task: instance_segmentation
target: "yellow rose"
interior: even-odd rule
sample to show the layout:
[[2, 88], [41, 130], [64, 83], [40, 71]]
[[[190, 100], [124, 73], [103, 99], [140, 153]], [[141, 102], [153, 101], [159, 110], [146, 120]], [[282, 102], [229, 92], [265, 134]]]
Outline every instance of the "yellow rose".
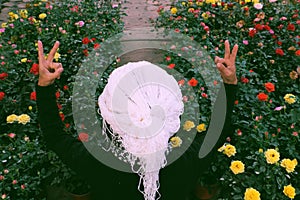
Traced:
[[176, 9], [178, 8], [175, 7], [171, 8], [171, 12], [172, 14], [176, 14], [178, 10]]
[[28, 19], [28, 11], [25, 9], [23, 9], [19, 11], [21, 17], [26, 19], [27, 17]]
[[259, 153], [263, 153], [263, 149], [261, 148], [257, 151], [259, 151]]
[[6, 28], [7, 27], [7, 23], [2, 23], [1, 26], [1, 28]]
[[14, 14], [13, 12], [9, 12], [8, 14], [11, 18], [12, 16], [13, 18]]
[[176, 148], [174, 147], [180, 147], [182, 143], [182, 141], [180, 137], [176, 136], [175, 136], [170, 139], [170, 140], [172, 147]]
[[42, 14], [39, 14], [39, 18], [43, 20], [43, 19], [47, 17], [48, 16], [44, 13], [40, 13]]
[[186, 5], [186, 2], [183, 2], [181, 3], [183, 7], [184, 6]]
[[243, 173], [245, 169], [245, 167], [243, 163], [244, 162], [238, 161], [234, 161], [230, 163], [232, 164], [231, 165], [230, 167], [231, 171], [235, 174]]
[[7, 116], [6, 120], [8, 124], [9, 123], [12, 123], [18, 120], [18, 116], [14, 114], [10, 114], [12, 115]]
[[252, 0], [253, 4], [259, 3], [261, 1], [257, 0]]
[[224, 149], [223, 152], [223, 153], [229, 157], [234, 156], [236, 154], [236, 150], [235, 146], [231, 145], [232, 144], [227, 144]]
[[284, 186], [284, 188], [283, 192], [285, 195], [291, 199], [295, 199], [294, 198], [296, 194], [295, 188], [291, 185], [286, 185], [288, 186]]
[[198, 6], [203, 6], [203, 2], [197, 1], [196, 4]]
[[30, 123], [30, 116], [26, 114], [23, 114], [19, 116], [18, 119], [18, 123], [22, 123], [24, 125], [28, 123], [29, 121]]
[[13, 19], [18, 19], [20, 17], [16, 14], [14, 14], [12, 18]]
[[206, 131], [206, 126], [203, 122], [202, 124], [199, 124], [196, 128], [198, 132], [201, 132]]
[[250, 0], [245, 0], [245, 3], [250, 3], [252, 1]]
[[253, 188], [247, 188], [244, 194], [244, 200], [258, 200], [262, 199], [260, 197], [260, 192]]
[[194, 8], [190, 8], [189, 7], [188, 12], [194, 12]]
[[279, 152], [278, 152], [274, 149], [268, 149], [265, 153], [265, 155], [267, 163], [272, 164], [274, 164], [278, 162], [280, 158], [280, 156]]
[[189, 120], [185, 122], [183, 126], [183, 129], [186, 131], [190, 131], [193, 127], [194, 129], [195, 125], [194, 122], [193, 122]]
[[210, 4], [215, 4], [217, 2], [214, 0], [206, 0], [205, 1], [207, 4], [212, 3]]
[[206, 20], [210, 17], [209, 16], [208, 14], [204, 12], [202, 15], [201, 15], [204, 20]]
[[287, 104], [292, 104], [296, 102], [296, 97], [292, 94], [286, 94], [284, 97], [285, 102], [289, 103]]
[[27, 108], [31, 111], [33, 109], [32, 106], [30, 106]]
[[22, 60], [21, 58], [21, 62], [25, 63], [26, 61], [27, 63], [27, 58], [23, 58]]
[[285, 168], [288, 173], [294, 172], [294, 170], [298, 163], [297, 164], [297, 159], [289, 160], [291, 159], [283, 159], [281, 162], [281, 166]]

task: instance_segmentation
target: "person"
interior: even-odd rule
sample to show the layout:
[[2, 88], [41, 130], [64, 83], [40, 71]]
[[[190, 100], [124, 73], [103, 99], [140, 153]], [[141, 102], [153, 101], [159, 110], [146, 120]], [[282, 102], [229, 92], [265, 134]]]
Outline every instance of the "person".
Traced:
[[[61, 63], [52, 62], [59, 45], [59, 41], [55, 43], [46, 59], [44, 55], [42, 42], [38, 40], [39, 78], [36, 87], [38, 114], [38, 118], [42, 132], [48, 148], [52, 150], [72, 169], [79, 175], [85, 178], [91, 187], [92, 200], [117, 200], [124, 199], [137, 200], [144, 199], [143, 194], [137, 190], [137, 185], [140, 179], [136, 174], [119, 171], [105, 165], [92, 156], [80, 141], [65, 133], [58, 111], [55, 94], [56, 91], [54, 83], [60, 76], [63, 71], [63, 67]], [[225, 40], [225, 53], [223, 58], [217, 57], [215, 59], [216, 66], [223, 80], [225, 88], [227, 100], [227, 109], [225, 121], [222, 131], [221, 136], [211, 152], [205, 157], [200, 159], [198, 155], [199, 150], [199, 146], [203, 140], [203, 133], [196, 137], [190, 148], [198, 149], [194, 153], [190, 154], [188, 150], [178, 159], [171, 164], [161, 169], [159, 173], [160, 184], [159, 191], [162, 200], [186, 200], [189, 195], [194, 188], [199, 177], [205, 172], [212, 161], [217, 150], [225, 141], [226, 137], [230, 136], [233, 132], [233, 128], [231, 123], [231, 119], [237, 87], [238, 79], [237, 81], [235, 61], [238, 49], [238, 45], [235, 44], [231, 52], [229, 41]]]

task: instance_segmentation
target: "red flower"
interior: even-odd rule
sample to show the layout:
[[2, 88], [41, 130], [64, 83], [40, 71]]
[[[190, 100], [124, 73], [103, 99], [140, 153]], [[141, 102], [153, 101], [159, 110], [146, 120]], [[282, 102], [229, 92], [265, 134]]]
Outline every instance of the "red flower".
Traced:
[[76, 5], [71, 8], [69, 9], [73, 12], [78, 12], [78, 6]]
[[60, 96], [60, 92], [58, 90], [55, 94], [56, 98], [58, 99]]
[[204, 26], [204, 30], [207, 32], [210, 30], [208, 26]]
[[96, 49], [100, 48], [100, 44], [99, 43], [95, 43], [94, 45], [94, 49]]
[[61, 112], [59, 112], [59, 115], [62, 121], [66, 120], [65, 119], [65, 115]]
[[63, 88], [63, 90], [68, 90], [69, 89], [68, 85], [64, 85]]
[[296, 28], [295, 28], [294, 24], [288, 24], [287, 29], [287, 30], [291, 31], [295, 31]]
[[86, 56], [90, 55], [88, 53], [88, 49], [84, 49], [83, 52], [84, 55]]
[[5, 97], [5, 93], [4, 92], [0, 92], [0, 100], [1, 102], [4, 98]]
[[35, 75], [38, 75], [39, 73], [39, 65], [35, 63], [34, 63], [31, 68], [30, 70], [30, 74], [31, 73]]
[[235, 100], [234, 104], [237, 105], [238, 105], [239, 101], [237, 100]]
[[6, 135], [8, 135], [8, 137], [13, 138], [15, 138], [16, 134], [14, 133], [10, 133]]
[[297, 50], [295, 53], [296, 56], [300, 56], [300, 50]]
[[249, 7], [244, 7], [244, 11], [246, 12], [249, 11]]
[[205, 93], [201, 93], [201, 95], [203, 98], [207, 98], [209, 96]]
[[57, 106], [60, 111], [62, 109], [62, 105], [58, 103], [57, 102]]
[[256, 33], [256, 29], [251, 29], [248, 34], [249, 34], [250, 37], [254, 37], [255, 36], [257, 32]]
[[96, 40], [96, 38], [91, 38], [91, 39], [94, 43]]
[[271, 29], [269, 25], [264, 25], [263, 28], [268, 31], [272, 30]]
[[85, 44], [89, 44], [90, 43], [90, 39], [86, 37], [82, 39], [82, 43]]
[[80, 133], [79, 132], [78, 139], [79, 141], [84, 142], [88, 142], [89, 136], [87, 133], [82, 133], [84, 132]]
[[282, 44], [282, 42], [281, 41], [277, 41], [277, 43], [280, 47]]
[[258, 24], [256, 24], [255, 27], [256, 30], [263, 30], [264, 29], [264, 25]]
[[0, 80], [4, 80], [7, 76], [8, 78], [8, 74], [6, 73], [1, 73], [0, 76]]
[[180, 86], [184, 85], [185, 81], [186, 80], [182, 79], [178, 81], [178, 83]]
[[68, 124], [67, 122], [65, 125], [66, 128], [69, 128], [70, 126], [69, 122]]
[[170, 55], [169, 57], [168, 55], [166, 58], [166, 61], [170, 61], [171, 59]]
[[259, 93], [257, 96], [257, 98], [261, 101], [267, 101], [268, 99], [268, 95], [264, 93]]
[[269, 82], [268, 82], [264, 84], [265, 88], [268, 92], [274, 92], [275, 90], [275, 85], [273, 83]]
[[168, 68], [173, 69], [174, 69], [175, 65], [176, 64], [172, 63], [168, 65]]
[[241, 77], [241, 82], [247, 84], [245, 83], [249, 83], [249, 79], [245, 77]]
[[30, 100], [32, 100], [36, 101], [36, 92], [34, 91], [32, 92], [31, 92], [30, 96]]
[[188, 85], [189, 85], [193, 87], [197, 85], [198, 83], [198, 81], [194, 78], [193, 78], [188, 81]]
[[278, 48], [277, 48], [275, 52], [276, 52], [277, 55], [283, 56], [284, 55], [284, 51], [282, 49]]

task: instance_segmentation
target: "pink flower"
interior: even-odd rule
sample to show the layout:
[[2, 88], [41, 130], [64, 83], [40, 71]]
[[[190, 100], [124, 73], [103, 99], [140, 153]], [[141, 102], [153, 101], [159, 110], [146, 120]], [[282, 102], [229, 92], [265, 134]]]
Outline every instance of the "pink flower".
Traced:
[[23, 191], [26, 187], [25, 184], [23, 184], [20, 186]]
[[14, 24], [9, 24], [8, 26], [12, 28], [14, 28]]
[[2, 175], [0, 175], [0, 181], [4, 180], [4, 176]]
[[16, 134], [14, 133], [10, 133], [6, 135], [8, 135], [8, 137], [13, 138], [15, 138]]
[[273, 110], [275, 111], [279, 111], [283, 109], [283, 106], [278, 106], [280, 107], [277, 107]]
[[17, 184], [17, 180], [13, 180], [12, 183], [13, 185]]
[[285, 17], [281, 17], [280, 20], [283, 21], [288, 19]]
[[278, 0], [269, 0], [270, 3], [273, 3], [277, 1]]
[[246, 45], [250, 44], [249, 43], [248, 40], [243, 40], [243, 44]]
[[263, 8], [263, 4], [259, 3], [255, 3], [254, 5], [254, 9], [255, 8], [259, 10]]
[[117, 8], [118, 6], [118, 4], [112, 4], [112, 8]]
[[83, 133], [83, 132], [78, 135], [78, 140], [82, 142], [88, 142], [89, 138], [89, 135], [87, 133]]
[[80, 27], [84, 26], [85, 22], [84, 24], [84, 21], [79, 21], [75, 23], [75, 25]]
[[19, 54], [19, 50], [14, 50], [14, 52], [16, 55]]
[[8, 196], [6, 194], [2, 194], [1, 198], [4, 199]]
[[5, 32], [5, 28], [0, 28], [0, 33], [4, 33]]

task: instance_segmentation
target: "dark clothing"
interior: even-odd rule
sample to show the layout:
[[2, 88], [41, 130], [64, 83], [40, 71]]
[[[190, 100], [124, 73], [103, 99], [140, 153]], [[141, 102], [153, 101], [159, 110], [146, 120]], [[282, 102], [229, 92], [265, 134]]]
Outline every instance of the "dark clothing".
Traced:
[[[93, 200], [143, 200], [143, 195], [138, 190], [139, 177], [138, 174], [121, 172], [111, 168], [103, 164], [93, 157], [86, 149], [82, 143], [75, 138], [65, 133], [63, 125], [59, 116], [55, 94], [56, 90], [54, 85], [44, 87], [36, 86], [37, 98], [37, 103], [39, 115], [39, 120], [42, 131], [48, 147], [54, 151], [63, 161], [77, 173], [85, 178], [90, 183], [92, 190]], [[211, 153], [203, 159], [199, 159], [198, 154], [202, 141], [205, 136], [204, 134], [198, 134], [191, 146], [179, 159], [166, 167], [160, 170], [160, 186], [159, 190], [162, 200], [185, 200], [200, 176], [208, 167], [213, 159], [214, 152], [225, 142], [226, 137], [233, 132], [231, 124], [231, 114], [233, 109], [237, 85], [231, 85], [225, 84], [227, 100], [227, 108], [226, 119], [221, 136]], [[191, 149], [195, 149], [195, 153], [191, 153]]]

